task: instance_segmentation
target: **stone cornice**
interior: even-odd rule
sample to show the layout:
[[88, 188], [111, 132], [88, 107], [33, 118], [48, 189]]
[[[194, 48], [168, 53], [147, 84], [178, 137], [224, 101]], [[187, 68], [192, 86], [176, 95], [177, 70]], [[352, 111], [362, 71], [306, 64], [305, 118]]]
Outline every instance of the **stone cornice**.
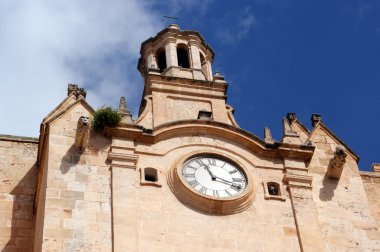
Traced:
[[13, 142], [28, 143], [32, 143], [37, 144], [39, 143], [39, 139], [38, 138], [30, 137], [19, 136], [7, 135], [0, 135], [0, 141], [9, 141]]
[[226, 124], [220, 122], [205, 120], [186, 120], [182, 121], [176, 121], [161, 125], [153, 130], [147, 130], [140, 126], [124, 125], [121, 124], [117, 127], [104, 129], [107, 136], [118, 137], [135, 140], [137, 142], [152, 144], [168, 139], [180, 136], [193, 135], [200, 135], [205, 134], [208, 136], [222, 138], [243, 146], [265, 157], [278, 158], [286, 157], [304, 160], [310, 160], [314, 152], [315, 146], [299, 145], [285, 143], [275, 142], [272, 144], [265, 143], [262, 139], [242, 129]]

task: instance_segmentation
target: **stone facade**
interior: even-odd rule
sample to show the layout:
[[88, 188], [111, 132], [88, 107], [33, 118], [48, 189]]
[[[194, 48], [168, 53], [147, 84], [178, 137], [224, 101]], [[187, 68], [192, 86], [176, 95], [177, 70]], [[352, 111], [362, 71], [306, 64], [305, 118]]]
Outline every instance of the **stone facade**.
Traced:
[[[177, 25], [171, 25], [142, 44], [138, 68], [144, 79], [145, 88], [138, 118], [133, 120], [123, 97], [119, 106], [123, 118], [117, 126], [97, 131], [88, 126], [88, 119], [93, 117], [94, 111], [86, 101], [86, 91], [70, 83], [67, 97], [42, 121], [39, 140], [6, 136], [0, 137], [0, 196], [0, 238], [0, 247], [5, 251], [380, 251], [380, 194], [378, 166], [374, 165], [373, 172], [360, 172], [357, 164], [359, 157], [323, 123], [320, 115], [312, 115], [312, 129], [308, 130], [297, 118], [295, 113], [289, 113], [283, 119], [283, 138], [278, 142], [273, 139], [267, 127], [263, 139], [241, 129], [233, 117], [233, 108], [226, 103], [227, 83], [220, 73], [212, 74], [211, 66], [214, 53], [197, 31], [181, 31]], [[221, 158], [235, 164], [245, 177], [246, 186], [239, 195], [223, 198], [205, 194], [209, 188], [199, 190], [187, 184], [181, 172], [186, 161], [201, 155]], [[209, 175], [211, 183], [234, 185], [233, 181], [213, 177], [210, 169], [219, 169], [210, 162]]]

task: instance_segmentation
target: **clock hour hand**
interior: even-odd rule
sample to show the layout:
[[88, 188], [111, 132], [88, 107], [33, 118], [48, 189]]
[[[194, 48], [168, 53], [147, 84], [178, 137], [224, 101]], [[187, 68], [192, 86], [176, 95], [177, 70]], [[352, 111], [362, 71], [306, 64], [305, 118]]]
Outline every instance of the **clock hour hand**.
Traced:
[[208, 165], [204, 165], [206, 169], [210, 175], [213, 181], [214, 180], [217, 178], [215, 176], [211, 171]]

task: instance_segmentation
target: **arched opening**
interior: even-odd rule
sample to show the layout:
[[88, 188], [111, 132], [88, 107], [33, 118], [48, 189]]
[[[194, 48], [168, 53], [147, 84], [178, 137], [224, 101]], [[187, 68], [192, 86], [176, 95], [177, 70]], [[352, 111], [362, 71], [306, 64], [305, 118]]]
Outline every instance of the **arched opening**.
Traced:
[[160, 70], [160, 72], [163, 72], [167, 67], [166, 61], [166, 57], [165, 50], [162, 48], [161, 48], [157, 50], [156, 55], [157, 65]]
[[177, 50], [178, 66], [179, 66], [183, 68], [190, 68], [188, 52], [185, 45], [179, 45], [177, 46]]
[[267, 187], [269, 195], [276, 196], [281, 196], [280, 188], [278, 183], [274, 182], [268, 182], [267, 185]]
[[153, 168], [145, 168], [144, 171], [144, 177], [145, 181], [153, 182], [157, 182], [158, 180], [157, 170]]

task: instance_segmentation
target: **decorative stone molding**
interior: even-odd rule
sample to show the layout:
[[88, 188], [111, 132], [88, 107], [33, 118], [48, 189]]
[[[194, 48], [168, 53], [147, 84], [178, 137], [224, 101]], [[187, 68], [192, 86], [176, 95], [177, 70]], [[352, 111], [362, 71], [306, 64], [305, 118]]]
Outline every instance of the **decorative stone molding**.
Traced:
[[108, 158], [111, 162], [111, 168], [114, 167], [124, 168], [136, 170], [136, 166], [139, 156], [134, 154], [133, 155], [134, 149], [122, 147], [115, 146], [111, 146], [110, 150], [108, 154]]
[[85, 116], [81, 116], [78, 121], [76, 134], [75, 141], [75, 146], [80, 150], [85, 150], [88, 144], [89, 135], [90, 127], [90, 118]]
[[306, 175], [289, 174], [285, 174], [283, 178], [283, 181], [288, 184], [288, 187], [299, 187], [312, 189], [312, 176]]
[[68, 96], [72, 94], [74, 94], [77, 99], [82, 98], [86, 98], [86, 95], [87, 93], [84, 88], [78, 88], [80, 87], [76, 84], [68, 84], [68, 86], [67, 90]]
[[338, 145], [334, 153], [334, 157], [330, 160], [330, 163], [327, 170], [327, 176], [332, 179], [340, 179], [343, 168], [346, 161], [347, 153], [346, 149], [341, 145]]

